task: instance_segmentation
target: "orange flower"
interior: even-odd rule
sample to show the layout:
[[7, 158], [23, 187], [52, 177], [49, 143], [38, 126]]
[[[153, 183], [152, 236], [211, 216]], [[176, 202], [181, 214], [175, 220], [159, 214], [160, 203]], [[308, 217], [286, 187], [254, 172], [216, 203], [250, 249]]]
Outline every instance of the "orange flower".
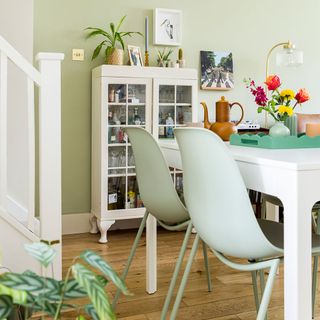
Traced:
[[307, 91], [305, 90], [307, 89], [300, 89], [297, 93], [295, 97], [295, 99], [296, 99], [298, 103], [303, 103], [309, 100], [310, 98], [310, 97]]
[[281, 83], [280, 82], [280, 78], [276, 75], [272, 75], [268, 76], [265, 82], [265, 83], [267, 86], [268, 90], [274, 91], [275, 90], [279, 87], [280, 87]]

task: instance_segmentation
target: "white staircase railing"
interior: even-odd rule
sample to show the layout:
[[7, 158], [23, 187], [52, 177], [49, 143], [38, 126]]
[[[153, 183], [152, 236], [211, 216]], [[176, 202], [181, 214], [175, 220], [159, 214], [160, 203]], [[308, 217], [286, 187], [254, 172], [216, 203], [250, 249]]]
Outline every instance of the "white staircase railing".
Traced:
[[[10, 233], [2, 232], [13, 236], [6, 244], [0, 244], [3, 247], [13, 241], [16, 235], [11, 233], [13, 229], [31, 241], [42, 239], [50, 241], [59, 240], [57, 262], [54, 267], [57, 277], [61, 277], [61, 65], [64, 55], [60, 53], [39, 53], [36, 58], [39, 64], [39, 70], [36, 69], [0, 35], [0, 218], [10, 225]], [[8, 144], [7, 109], [11, 106], [8, 106], [8, 61], [13, 62], [26, 76], [27, 95], [28, 147], [28, 192], [27, 217], [25, 225], [21, 225], [13, 216], [8, 205], [8, 190], [7, 186], [8, 176], [7, 164]], [[35, 225], [35, 185], [36, 168], [35, 129], [35, 112], [34, 89], [35, 85], [39, 87], [39, 156], [38, 160], [39, 166], [39, 216], [40, 226]], [[5, 253], [3, 264], [7, 264]], [[8, 256], [8, 262], [10, 265], [10, 257]], [[4, 227], [0, 220], [1, 228]]]

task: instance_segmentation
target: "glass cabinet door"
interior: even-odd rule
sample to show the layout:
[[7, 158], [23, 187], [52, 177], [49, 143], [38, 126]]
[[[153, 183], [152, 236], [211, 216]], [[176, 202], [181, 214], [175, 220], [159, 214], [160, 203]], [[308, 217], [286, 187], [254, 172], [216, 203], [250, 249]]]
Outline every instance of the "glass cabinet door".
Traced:
[[158, 91], [156, 95], [158, 101], [154, 101], [157, 106], [154, 111], [157, 110], [158, 115], [158, 119], [153, 118], [157, 125], [157, 138], [173, 139], [173, 128], [180, 126], [184, 126], [190, 122], [192, 122], [192, 118], [193, 92], [194, 88], [193, 84], [179, 84], [175, 83], [171, 84], [162, 84], [162, 83], [158, 85]]
[[126, 209], [139, 208], [143, 207], [136, 179], [134, 159], [130, 142], [125, 132], [125, 127], [142, 127], [148, 130], [147, 121], [150, 123], [151, 119], [147, 109], [147, 84], [117, 83], [110, 83], [108, 86], [107, 111], [108, 118], [106, 119], [107, 125], [107, 168], [108, 176], [106, 181], [108, 193], [106, 199], [107, 211]]

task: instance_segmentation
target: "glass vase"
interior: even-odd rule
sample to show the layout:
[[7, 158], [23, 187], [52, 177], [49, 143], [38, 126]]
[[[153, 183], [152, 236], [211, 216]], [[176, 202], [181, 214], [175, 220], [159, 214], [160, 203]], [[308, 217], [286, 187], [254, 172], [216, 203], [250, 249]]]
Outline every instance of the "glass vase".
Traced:
[[279, 137], [290, 136], [290, 132], [289, 128], [285, 126], [283, 121], [276, 121], [274, 125], [270, 128], [269, 133], [270, 136], [275, 137]]
[[291, 116], [286, 118], [284, 122], [285, 126], [289, 128], [291, 137], [292, 136], [297, 136], [297, 116], [298, 115], [294, 114]]

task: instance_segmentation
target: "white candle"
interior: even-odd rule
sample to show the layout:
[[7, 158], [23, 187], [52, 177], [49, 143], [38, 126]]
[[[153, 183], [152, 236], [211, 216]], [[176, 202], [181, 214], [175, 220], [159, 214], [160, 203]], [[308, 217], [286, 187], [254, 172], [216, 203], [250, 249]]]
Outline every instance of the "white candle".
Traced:
[[145, 19], [145, 51], [148, 51], [148, 15]]

